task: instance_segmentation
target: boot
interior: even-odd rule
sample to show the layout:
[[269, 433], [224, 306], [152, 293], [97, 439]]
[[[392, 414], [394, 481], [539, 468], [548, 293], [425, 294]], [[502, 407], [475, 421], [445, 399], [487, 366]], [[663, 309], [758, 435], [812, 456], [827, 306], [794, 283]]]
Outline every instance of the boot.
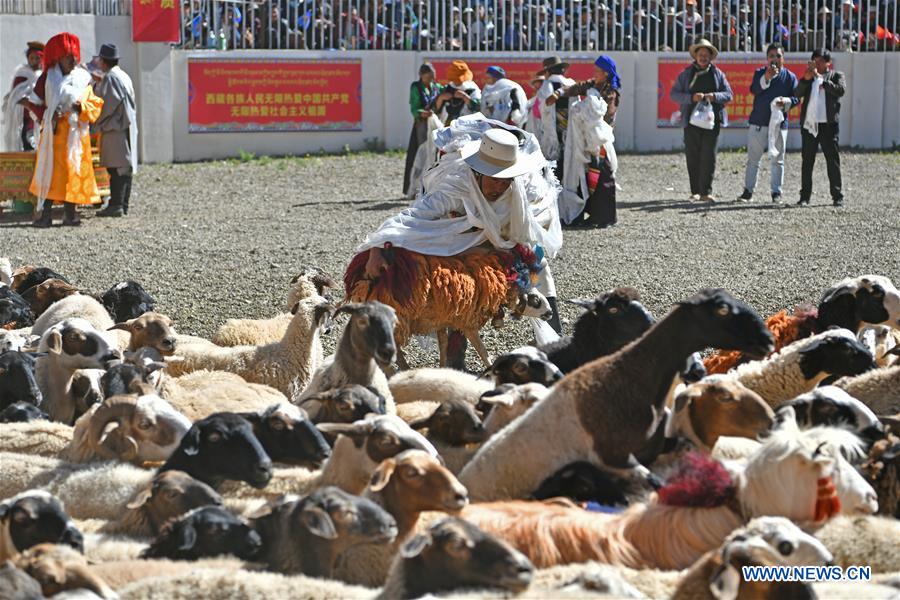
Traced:
[[95, 216], [102, 217], [122, 217], [124, 213], [123, 208], [110, 202], [106, 208], [97, 212]]
[[451, 330], [448, 337], [447, 360], [447, 367], [455, 370], [465, 371], [465, 357], [467, 345], [467, 341], [464, 335], [460, 332], [455, 330]]
[[52, 224], [52, 202], [48, 201], [45, 201], [40, 217], [36, 219], [32, 222], [32, 226], [38, 228], [49, 228]]
[[77, 214], [76, 208], [76, 204], [67, 202], [64, 205], [64, 213], [63, 226], [77, 226], [81, 225], [81, 221]]
[[551, 308], [552, 314], [551, 318], [548, 323], [554, 330], [557, 334], [562, 335], [562, 327], [560, 317], [558, 310], [557, 297], [547, 297], [548, 302]]

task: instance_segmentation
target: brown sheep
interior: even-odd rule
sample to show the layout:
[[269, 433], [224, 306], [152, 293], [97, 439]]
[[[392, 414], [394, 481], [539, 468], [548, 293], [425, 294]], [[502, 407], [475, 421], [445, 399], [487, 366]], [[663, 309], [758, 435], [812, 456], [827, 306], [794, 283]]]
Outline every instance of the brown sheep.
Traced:
[[22, 293], [22, 297], [29, 303], [36, 318], [42, 314], [54, 303], [64, 298], [74, 294], [79, 293], [79, 290], [64, 280], [54, 278], [45, 280], [45, 281], [26, 290]]

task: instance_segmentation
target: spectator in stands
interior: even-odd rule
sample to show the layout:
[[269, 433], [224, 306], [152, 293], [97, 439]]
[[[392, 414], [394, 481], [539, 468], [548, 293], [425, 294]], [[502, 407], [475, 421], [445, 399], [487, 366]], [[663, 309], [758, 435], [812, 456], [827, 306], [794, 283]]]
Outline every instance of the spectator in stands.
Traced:
[[[38, 199], [36, 210], [41, 216], [33, 222], [33, 226], [42, 228], [51, 227], [51, 207], [53, 202], [63, 202], [65, 211], [63, 225], [76, 226], [81, 224], [75, 205], [99, 202], [99, 193], [94, 176], [91, 147], [88, 130], [89, 124], [97, 120], [102, 110], [103, 101], [93, 93], [90, 74], [80, 66], [80, 39], [71, 33], [60, 33], [49, 40], [44, 49], [43, 72], [35, 84], [32, 96], [37, 102], [28, 101], [27, 106], [41, 121], [41, 133], [38, 143], [34, 173], [29, 190]], [[68, 135], [73, 127], [78, 128], [74, 135]]]
[[26, 62], [18, 66], [14, 74], [11, 89], [3, 98], [0, 108], [3, 124], [3, 145], [2, 150], [13, 152], [30, 151], [34, 150], [37, 142], [37, 129], [30, 113], [23, 103], [31, 93], [37, 80], [41, 74], [41, 63], [43, 55], [44, 44], [35, 41], [27, 43], [26, 55]]
[[[753, 108], [748, 120], [749, 124], [747, 146], [748, 152], [743, 193], [737, 198], [742, 201], [751, 201], [757, 180], [759, 165], [764, 154], [768, 153], [770, 160], [770, 186], [772, 203], [781, 202], [787, 135], [787, 112], [800, 101], [796, 98], [797, 77], [784, 66], [784, 50], [780, 44], [774, 43], [767, 48], [766, 57], [767, 65], [756, 70], [751, 80], [750, 91], [754, 96]], [[779, 123], [775, 123], [774, 135], [772, 128], [773, 110], [779, 111], [782, 118]], [[778, 115], [774, 115], [777, 122]]]
[[742, 3], [738, 11], [738, 17], [736, 26], [737, 44], [737, 50], [748, 52], [752, 51], [753, 47], [753, 27], [750, 18], [751, 10], [748, 5]]
[[843, 0], [841, 4], [841, 11], [835, 19], [835, 29], [837, 37], [835, 49], [845, 51], [855, 49], [859, 47], [859, 29], [855, 6], [852, 0]]
[[367, 28], [365, 22], [359, 15], [357, 7], [350, 8], [349, 14], [345, 14], [345, 21], [343, 25], [344, 49], [366, 49], [368, 46]]
[[666, 11], [665, 16], [665, 27], [659, 40], [659, 48], [664, 51], [683, 51], [685, 47], [686, 36], [683, 24], [679, 19], [673, 6], [669, 6]]
[[[702, 39], [690, 46], [689, 51], [694, 61], [678, 76], [669, 96], [679, 104], [684, 131], [685, 152], [691, 191], [691, 200], [710, 202], [716, 200], [712, 194], [712, 187], [715, 170], [717, 146], [720, 128], [727, 125], [727, 114], [724, 106], [733, 99], [731, 88], [723, 71], [717, 68], [712, 62], [719, 52], [708, 40]], [[714, 125], [712, 130], [699, 127], [689, 123], [693, 112], [702, 101], [710, 103], [714, 114]]]
[[833, 26], [832, 11], [826, 6], [822, 6], [818, 12], [818, 20], [812, 33], [813, 37], [812, 43], [815, 48], [833, 48]]
[[434, 111], [445, 125], [449, 125], [452, 120], [462, 116], [476, 113], [480, 111], [481, 93], [480, 89], [474, 81], [473, 73], [465, 62], [457, 60], [452, 62], [447, 73], [448, 83], [434, 101], [433, 106]]
[[687, 44], [693, 44], [695, 37], [702, 28], [703, 18], [701, 14], [696, 11], [696, 0], [685, 0], [685, 9], [678, 13], [678, 19], [684, 29], [685, 40]]
[[812, 175], [818, 147], [821, 146], [826, 162], [831, 196], [834, 207], [840, 207], [844, 204], [838, 147], [840, 100], [845, 92], [845, 79], [843, 73], [833, 70], [830, 52], [826, 49], [818, 49], [812, 52], [812, 57], [802, 78], [798, 83], [796, 94], [803, 102], [801, 110], [802, 168], [800, 198], [798, 205], [809, 204], [812, 192]]
[[414, 195], [416, 190], [411, 189], [411, 175], [417, 152], [420, 146], [425, 143], [428, 130], [428, 120], [433, 114], [431, 108], [433, 103], [442, 90], [442, 86], [436, 82], [436, 74], [432, 64], [426, 63], [419, 67], [419, 79], [410, 85], [409, 104], [413, 119], [413, 124], [410, 136], [406, 158], [404, 178], [404, 195], [410, 197]]
[[91, 127], [92, 133], [101, 133], [100, 152], [100, 164], [106, 168], [110, 176], [110, 195], [107, 207], [96, 214], [101, 217], [120, 217], [128, 214], [132, 177], [137, 168], [137, 126], [135, 94], [131, 78], [118, 66], [119, 54], [116, 46], [112, 44], [103, 44], [100, 49], [97, 59], [104, 76], [96, 87], [96, 92], [103, 101], [103, 108], [97, 120]]
[[591, 11], [587, 8], [580, 8], [576, 11], [578, 15], [578, 24], [575, 33], [573, 42], [576, 49], [581, 50], [593, 50], [596, 46], [596, 34], [595, 23], [591, 23]]
[[632, 26], [630, 30], [626, 35], [625, 50], [649, 50], [648, 43], [649, 38], [648, 17], [647, 10], [640, 9], [634, 13], [632, 20]]
[[807, 49], [807, 32], [805, 20], [805, 16], [802, 5], [798, 3], [794, 3], [791, 8], [791, 13], [788, 21], [790, 34], [787, 48], [791, 51], [802, 51]]

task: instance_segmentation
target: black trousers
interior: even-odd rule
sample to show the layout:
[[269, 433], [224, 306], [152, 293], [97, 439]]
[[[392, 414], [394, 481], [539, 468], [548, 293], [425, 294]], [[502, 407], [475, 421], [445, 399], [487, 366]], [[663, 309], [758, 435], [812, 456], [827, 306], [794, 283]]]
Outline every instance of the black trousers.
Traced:
[[838, 143], [839, 131], [838, 123], [818, 123], [818, 135], [814, 136], [805, 129], [801, 129], [802, 145], [801, 150], [802, 156], [800, 200], [809, 201], [812, 193], [813, 170], [819, 145], [821, 147], [826, 161], [827, 171], [832, 201], [843, 201]]
[[427, 121], [420, 120], [416, 120], [412, 127], [406, 156], [403, 185], [403, 195], [409, 195], [411, 182], [410, 179], [418, 150], [421, 144], [427, 141], [428, 126]]
[[616, 207], [616, 185], [612, 173], [612, 168], [607, 158], [593, 159], [590, 166], [599, 170], [599, 180], [596, 187], [587, 200], [584, 211], [589, 215], [587, 222], [591, 224], [603, 227], [615, 224], [617, 220]]
[[715, 172], [717, 147], [720, 129], [718, 123], [713, 130], [707, 130], [689, 124], [684, 129], [684, 140], [686, 160], [690, 183], [691, 195], [710, 195], [712, 191], [712, 184]]
[[110, 176], [110, 193], [109, 206], [113, 208], [121, 208], [126, 215], [128, 212], [131, 188], [132, 184], [132, 175], [130, 167], [118, 168], [109, 167], [107, 170]]

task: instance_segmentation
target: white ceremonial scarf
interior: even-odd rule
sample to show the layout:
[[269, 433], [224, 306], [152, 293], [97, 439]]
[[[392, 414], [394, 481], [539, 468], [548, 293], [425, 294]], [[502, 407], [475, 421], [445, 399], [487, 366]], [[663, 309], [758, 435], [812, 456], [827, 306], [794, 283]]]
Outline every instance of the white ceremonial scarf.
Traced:
[[[444, 92], [451, 92], [458, 90], [462, 91], [468, 94], [471, 100], [481, 100], [481, 91], [477, 84], [473, 81], [467, 81], [458, 86], [448, 86], [444, 88]], [[448, 116], [447, 108], [449, 100], [442, 105], [439, 117], [442, 123], [446, 123]], [[463, 107], [459, 116], [465, 116], [473, 114], [467, 102]]]
[[537, 96], [540, 108], [542, 123], [542, 135], [540, 143], [544, 156], [549, 160], [557, 160], [559, 156], [559, 142], [556, 131], [556, 105], [548, 106], [545, 102], [554, 92], [552, 82], [562, 83], [562, 89], [575, 84], [574, 80], [555, 73], [545, 80], [542, 86], [538, 91]]
[[815, 137], [818, 133], [817, 111], [819, 100], [819, 90], [823, 82], [823, 78], [817, 75], [812, 82], [808, 103], [806, 109], [806, 116], [802, 127]]
[[[512, 118], [516, 126], [521, 126], [526, 115], [525, 110], [527, 101], [524, 91], [519, 84], [507, 78], [503, 78], [485, 87], [482, 92], [482, 111], [490, 118], [504, 122]], [[519, 107], [519, 113], [511, 116], [513, 100], [514, 95], [518, 101]]]
[[26, 64], [21, 64], [13, 75], [13, 80], [24, 77], [25, 81], [21, 82], [10, 90], [3, 98], [0, 107], [2, 111], [3, 131], [3, 145], [0, 150], [12, 152], [19, 152], [23, 150], [21, 134], [24, 123], [24, 114], [25, 108], [17, 103], [23, 99], [29, 97], [37, 80], [41, 74], [40, 70], [34, 71]]
[[782, 107], [776, 103], [784, 98], [778, 97], [773, 100], [770, 104], [771, 115], [768, 127], [768, 154], [773, 158], [778, 156], [779, 152], [778, 143], [781, 138], [781, 124], [785, 119], [785, 115]]
[[[79, 120], [79, 115], [70, 108], [82, 98], [91, 82], [91, 76], [84, 68], [76, 67], [67, 75], [63, 75], [58, 64], [48, 70], [45, 87], [46, 109], [42, 121], [34, 177], [37, 184], [38, 200], [36, 211], [41, 211], [51, 184], [53, 165], [53, 130], [54, 116], [57, 108], [61, 108], [64, 115], [67, 111], [70, 128], [67, 140], [67, 162], [79, 174], [83, 150], [80, 139], [89, 132], [89, 123]], [[32, 93], [32, 101], [37, 104], [41, 101]]]

